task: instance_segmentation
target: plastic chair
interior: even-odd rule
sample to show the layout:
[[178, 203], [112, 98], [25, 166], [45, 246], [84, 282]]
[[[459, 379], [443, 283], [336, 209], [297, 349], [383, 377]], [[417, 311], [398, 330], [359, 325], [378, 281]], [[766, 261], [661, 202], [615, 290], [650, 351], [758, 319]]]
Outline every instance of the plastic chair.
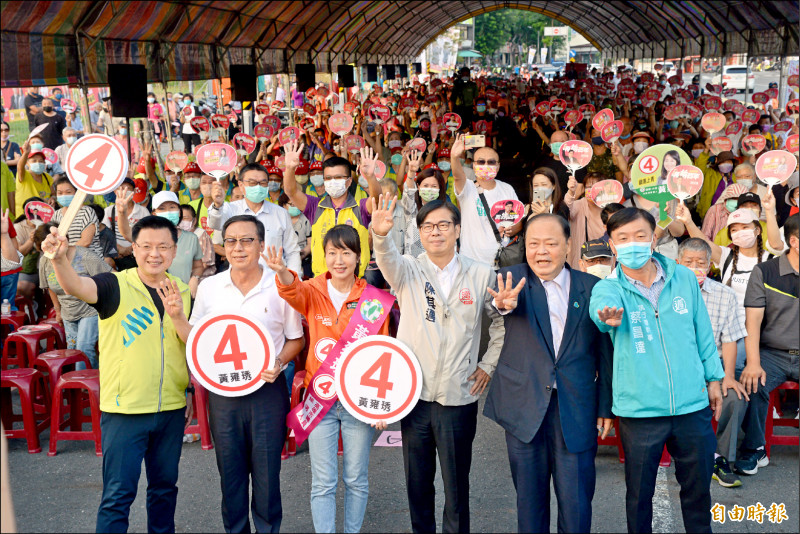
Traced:
[[800, 387], [797, 382], [787, 381], [777, 387], [770, 393], [765, 432], [765, 447], [767, 456], [770, 457], [770, 450], [772, 445], [785, 445], [796, 446], [800, 445], [800, 436], [775, 435], [773, 431], [774, 426], [784, 426], [798, 428], [800, 427], [800, 419], [776, 418], [773, 417], [773, 409], [779, 402], [779, 390], [798, 390]]
[[[19, 369], [3, 370], [0, 374], [0, 413], [7, 438], [23, 438], [27, 440], [28, 452], [34, 454], [41, 452], [39, 435], [50, 423], [50, 403], [49, 392], [44, 377], [36, 369], [20, 368]], [[22, 415], [13, 413], [11, 390], [14, 386], [19, 392]], [[22, 421], [24, 426], [20, 429], [13, 429], [13, 422]], [[34, 399], [37, 395], [41, 395], [43, 403], [37, 404]]]
[[194, 387], [195, 392], [193, 396], [194, 417], [197, 421], [197, 423], [190, 425], [183, 431], [187, 434], [199, 434], [201, 439], [201, 446], [203, 450], [212, 450], [214, 447], [211, 436], [208, 415], [208, 393], [203, 386], [191, 376], [191, 382]]
[[67, 347], [66, 335], [64, 326], [60, 323], [54, 318], [45, 318], [40, 320], [38, 324], [41, 325], [48, 325], [55, 329], [59, 336], [59, 340], [63, 348]]
[[1, 365], [4, 370], [10, 365], [16, 365], [20, 367], [30, 367], [41, 352], [41, 342], [45, 342], [45, 352], [67, 347], [62, 346], [57, 331], [50, 325], [24, 325], [9, 335], [5, 340]]
[[[33, 363], [33, 368], [39, 370], [43, 375], [48, 377], [50, 391], [54, 392], [59, 379], [65, 372], [69, 372], [75, 370], [74, 365], [80, 362], [85, 363], [87, 369], [91, 369], [91, 365], [87, 357], [82, 351], [75, 349], [59, 349], [40, 354]], [[73, 368], [65, 370], [67, 366], [74, 366]]]
[[36, 324], [36, 315], [33, 301], [26, 297], [19, 295], [15, 297], [15, 305], [19, 311], [22, 311], [26, 316], [26, 324]]
[[3, 341], [11, 333], [17, 330], [25, 324], [26, 314], [21, 311], [12, 311], [8, 314], [4, 314], [0, 315], [1, 334]]
[[619, 463], [624, 463], [625, 459], [624, 452], [621, 443], [619, 431], [619, 425], [618, 418], [614, 418], [614, 436], [608, 436], [605, 438], [597, 437], [598, 445], [609, 446], [616, 446], [618, 450]]
[[[57, 452], [57, 440], [93, 440], [95, 444], [95, 450], [96, 456], [102, 456], [100, 419], [99, 396], [99, 370], [87, 369], [86, 370], [67, 372], [60, 377], [53, 393], [52, 413], [50, 418], [51, 426], [48, 456], [55, 456]], [[83, 389], [88, 392], [90, 404], [91, 415], [88, 419], [83, 414], [83, 406], [80, 393]], [[81, 430], [83, 423], [91, 421], [92, 430], [86, 431]], [[63, 400], [66, 393], [68, 397], [68, 405], [63, 407]], [[68, 411], [67, 419], [62, 419], [65, 407]], [[61, 430], [67, 427], [71, 430]]]

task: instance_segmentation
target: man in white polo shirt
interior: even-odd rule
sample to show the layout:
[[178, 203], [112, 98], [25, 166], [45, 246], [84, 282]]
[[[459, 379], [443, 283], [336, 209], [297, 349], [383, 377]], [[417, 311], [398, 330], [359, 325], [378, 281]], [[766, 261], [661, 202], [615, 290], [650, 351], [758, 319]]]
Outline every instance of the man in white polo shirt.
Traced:
[[[225, 251], [231, 269], [205, 279], [199, 286], [191, 317], [188, 322], [180, 307], [169, 306], [170, 294], [166, 295], [167, 309], [181, 338], [186, 341], [193, 326], [206, 316], [241, 311], [259, 318], [271, 335], [277, 355], [275, 368], [262, 373], [261, 378], [267, 382], [255, 392], [239, 397], [225, 397], [209, 392], [209, 418], [221, 480], [223, 524], [226, 532], [250, 532], [249, 516], [251, 511], [256, 532], [279, 532], [282, 516], [280, 490], [281, 453], [286, 433], [286, 419], [289, 409], [288, 389], [282, 370], [300, 352], [304, 344], [300, 315], [279, 297], [275, 283], [275, 273], [259, 261], [265, 248], [265, 231], [261, 222], [252, 215], [238, 215], [228, 219], [222, 229]], [[252, 505], [249, 493], [251, 481], [253, 486]]]

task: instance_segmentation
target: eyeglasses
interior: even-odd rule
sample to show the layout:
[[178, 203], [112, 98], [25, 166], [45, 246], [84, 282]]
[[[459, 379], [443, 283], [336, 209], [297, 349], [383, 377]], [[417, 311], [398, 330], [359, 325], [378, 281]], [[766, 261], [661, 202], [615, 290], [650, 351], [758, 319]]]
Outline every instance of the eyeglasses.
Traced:
[[166, 245], [164, 244], [154, 247], [148, 244], [142, 245], [134, 242], [135, 245], [147, 254], [151, 253], [154, 249], [163, 254], [169, 252], [175, 245]]
[[327, 181], [337, 179], [346, 179], [350, 178], [350, 175], [338, 175], [334, 176], [324, 176], [324, 180]]
[[11, 130], [8, 128], [0, 128], [0, 131], [6, 132]]
[[429, 223], [431, 222], [423, 223], [419, 228], [421, 233], [429, 234], [433, 232], [434, 226], [441, 232], [445, 232], [449, 230], [454, 223], [451, 221], [441, 221], [437, 223]]
[[247, 187], [259, 186], [266, 187], [268, 186], [269, 181], [267, 180], [258, 181], [250, 180], [243, 180], [243, 184]]
[[240, 239], [232, 238], [227, 238], [223, 239], [224, 245], [228, 247], [235, 247], [237, 243], [241, 243], [243, 247], [247, 247], [251, 245], [257, 238], [251, 237], [238, 238]]
[[488, 165], [492, 166], [498, 164], [498, 160], [475, 160], [474, 163], [480, 165]]

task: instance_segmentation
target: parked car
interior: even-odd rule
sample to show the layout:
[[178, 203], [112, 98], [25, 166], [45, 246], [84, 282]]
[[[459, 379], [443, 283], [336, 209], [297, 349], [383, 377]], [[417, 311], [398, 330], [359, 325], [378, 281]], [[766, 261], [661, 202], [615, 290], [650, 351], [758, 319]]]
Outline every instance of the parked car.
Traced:
[[[751, 72], [748, 76], [747, 71], [747, 67], [743, 65], [740, 66], [726, 65], [722, 67], [722, 81], [725, 85], [726, 88], [734, 88], [741, 92], [745, 92], [745, 78], [747, 81], [747, 89], [752, 90], [754, 89], [755, 81], [755, 75]], [[718, 79], [716, 76], [714, 78]]]

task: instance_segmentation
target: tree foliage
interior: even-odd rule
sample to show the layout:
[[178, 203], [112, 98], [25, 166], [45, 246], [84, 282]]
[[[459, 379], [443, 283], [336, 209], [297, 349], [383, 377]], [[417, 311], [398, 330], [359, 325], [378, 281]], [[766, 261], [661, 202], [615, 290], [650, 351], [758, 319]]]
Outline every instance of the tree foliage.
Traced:
[[556, 38], [543, 36], [545, 26], [561, 25], [562, 24], [542, 14], [523, 10], [504, 9], [478, 15], [475, 19], [475, 49], [488, 59], [507, 43], [514, 45], [521, 45], [526, 52], [528, 48], [537, 46], [537, 34], [539, 38], [538, 43], [540, 47], [549, 47], [553, 54], [565, 47], [565, 39], [560, 37]]

